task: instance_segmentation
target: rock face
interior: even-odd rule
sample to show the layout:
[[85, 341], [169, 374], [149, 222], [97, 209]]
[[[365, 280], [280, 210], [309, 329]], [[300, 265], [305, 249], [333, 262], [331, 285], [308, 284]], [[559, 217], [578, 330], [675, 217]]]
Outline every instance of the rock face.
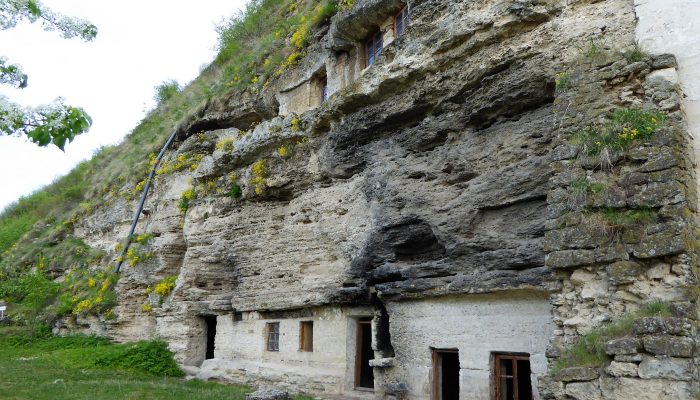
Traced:
[[[508, 394], [514, 384], [542, 399], [690, 398], [696, 381], [696, 301], [688, 296], [696, 283], [696, 199], [693, 166], [672, 56], [626, 55], [634, 43], [635, 12], [627, 0], [590, 1], [500, 0], [479, 1], [409, 0], [410, 24], [400, 36], [392, 28], [404, 2], [361, 0], [319, 32], [301, 63], [264, 92], [207, 104], [180, 127], [179, 138], [166, 156], [166, 164], [196, 159], [186, 168], [158, 176], [138, 226], [155, 237], [146, 245], [155, 258], [125, 270], [117, 288], [120, 303], [106, 331], [122, 341], [156, 335], [168, 341], [181, 364], [200, 367], [198, 377], [310, 393], [321, 398], [431, 399], [437, 398], [481, 399]], [[580, 337], [623, 318], [637, 318], [629, 332], [604, 344], [605, 366], [568, 368], [548, 377], [548, 372]], [[118, 203], [98, 210], [77, 227], [91, 245], [106, 248], [126, 234], [129, 206]], [[617, 122], [613, 136], [585, 142], [580, 133], [599, 134], [615, 110], [661, 110]], [[380, 29], [386, 34], [381, 56], [367, 67], [365, 40]], [[651, 302], [662, 302], [675, 316], [639, 318], [633, 313]], [[618, 139], [620, 134], [642, 122], [654, 128], [635, 140]], [[150, 292], [169, 275], [177, 278], [171, 291]], [[329, 100], [318, 99], [319, 76], [325, 76]]]

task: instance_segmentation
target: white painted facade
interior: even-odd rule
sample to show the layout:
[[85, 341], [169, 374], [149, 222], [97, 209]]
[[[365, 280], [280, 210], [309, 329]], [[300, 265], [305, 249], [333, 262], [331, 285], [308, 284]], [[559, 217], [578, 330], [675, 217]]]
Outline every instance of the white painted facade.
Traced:
[[[214, 379], [255, 386], [265, 386], [266, 382], [275, 387], [284, 387], [293, 392], [313, 393], [330, 398], [345, 395], [362, 398], [363, 393], [354, 390], [356, 322], [358, 318], [373, 317], [372, 308], [352, 307], [348, 308], [330, 307], [320, 307], [303, 311], [304, 316], [294, 315], [275, 318], [256, 312], [243, 313], [242, 321], [234, 321], [232, 313], [217, 317], [217, 328], [215, 342], [215, 358], [203, 361], [199, 375], [201, 379]], [[313, 321], [313, 352], [300, 350], [300, 324], [304, 321]], [[279, 323], [279, 351], [267, 351], [267, 323]]]
[[[694, 144], [694, 152], [696, 160], [700, 160], [700, 0], [634, 0], [635, 10], [638, 20], [636, 31], [636, 39], [644, 50], [654, 54], [670, 53], [676, 56], [678, 63], [678, 76], [684, 95], [684, 108], [687, 118], [689, 131], [693, 138]], [[700, 174], [696, 174], [696, 179], [700, 180]]]
[[433, 376], [432, 349], [458, 349], [460, 369], [460, 400], [491, 400], [492, 358], [493, 352], [526, 353], [530, 355], [531, 377], [534, 398], [538, 400], [537, 387], [537, 376], [545, 374], [547, 369], [546, 349], [552, 337], [554, 327], [550, 312], [552, 308], [545, 293], [498, 293], [485, 295], [467, 295], [391, 303], [387, 304], [387, 310], [390, 316], [390, 331], [395, 354], [395, 366], [386, 372], [387, 383], [404, 383], [409, 389], [408, 398], [415, 400], [432, 400]]

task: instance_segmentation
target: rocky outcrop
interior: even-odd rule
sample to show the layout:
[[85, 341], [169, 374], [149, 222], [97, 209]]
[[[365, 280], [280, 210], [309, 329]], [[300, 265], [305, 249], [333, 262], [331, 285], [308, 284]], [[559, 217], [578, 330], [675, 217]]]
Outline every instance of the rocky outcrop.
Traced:
[[[121, 300], [108, 332], [123, 340], [157, 334], [167, 340], [183, 364], [202, 364], [206, 317], [245, 318], [251, 332], [269, 318], [300, 320], [320, 315], [347, 331], [343, 318], [375, 318], [372, 368], [385, 384], [375, 393], [386, 398], [430, 396], [429, 387], [411, 387], [406, 355], [395, 354], [391, 343], [423, 345], [413, 335], [404, 306], [416, 302], [429, 322], [438, 306], [451, 310], [453, 320], [480, 322], [479, 310], [495, 304], [507, 310], [493, 295], [518, 304], [533, 317], [521, 325], [541, 334], [556, 327], [547, 355], [533, 361], [537, 368], [555, 365], [578, 338], [632, 313], [651, 301], [669, 303], [676, 317], [637, 319], [632, 333], [605, 344], [608, 358], [604, 366], [571, 366], [540, 380], [540, 396], [548, 399], [687, 398], [695, 387], [696, 299], [689, 296], [696, 284], [696, 196], [692, 161], [673, 55], [632, 55], [635, 14], [629, 1], [464, 1], [410, 0], [411, 23], [407, 34], [392, 39], [374, 64], [360, 71], [341, 58], [360, 57], [361, 42], [401, 8], [399, 1], [362, 1], [319, 30], [303, 61], [264, 91], [209, 101], [178, 127], [178, 140], [163, 162], [173, 167], [159, 175], [138, 226], [154, 238], [142, 248], [154, 257], [125, 270], [116, 289]], [[130, 206], [121, 201], [101, 208], [78, 225], [78, 230], [92, 246], [109, 249], [127, 230]], [[281, 96], [317, 78], [325, 72], [333, 90], [327, 101], [300, 114], [279, 115]], [[615, 136], [588, 140], [607, 126], [619, 110], [648, 110], [640, 118], [653, 129], [629, 140]], [[213, 377], [251, 383], [265, 373], [251, 363], [216, 359], [204, 363], [202, 372]], [[288, 368], [268, 380], [287, 378], [290, 389], [307, 388], [320, 392], [346, 384], [333, 370], [312, 383], [307, 373]], [[159, 294], [151, 289], [168, 276], [178, 277], [172, 288]], [[399, 330], [391, 328], [393, 315], [405, 317]], [[549, 296], [553, 316], [541, 312]], [[342, 371], [346, 364], [334, 359], [332, 365]], [[614, 129], [634, 129], [624, 121]]]

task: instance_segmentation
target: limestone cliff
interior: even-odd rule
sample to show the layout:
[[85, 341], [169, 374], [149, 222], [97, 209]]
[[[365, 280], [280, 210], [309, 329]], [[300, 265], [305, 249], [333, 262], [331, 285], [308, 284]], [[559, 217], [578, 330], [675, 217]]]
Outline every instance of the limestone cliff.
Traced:
[[[499, 392], [494, 361], [511, 354], [527, 358], [533, 398], [690, 398], [694, 390], [696, 303], [696, 194], [691, 147], [673, 55], [647, 54], [635, 46], [636, 14], [628, 0], [586, 1], [518, 0], [459, 1], [441, 0], [386, 1], [365, 0], [341, 10], [327, 23], [318, 24], [303, 57], [260, 90], [234, 91], [203, 103], [178, 125], [178, 138], [166, 154], [136, 231], [153, 236], [136, 247], [117, 284], [116, 320], [79, 315], [74, 322], [124, 341], [156, 335], [166, 339], [182, 364], [201, 367], [200, 376], [256, 385], [272, 384], [329, 398], [432, 398], [443, 389], [436, 382], [435, 362], [458, 350], [458, 391], [460, 399], [482, 399]], [[577, 367], [567, 351], [581, 337], [614, 321], [642, 317], [638, 310], [660, 302], [670, 315], [648, 315], [620, 340], [638, 340], [625, 350], [609, 348], [602, 365]], [[117, 258], [113, 245], [124, 239], [136, 201], [120, 198], [97, 207], [75, 223], [75, 236]], [[372, 320], [373, 395], [354, 389], [367, 386], [353, 355], [361, 340], [348, 321]], [[296, 320], [316, 323], [314, 353], [299, 353]], [[381, 53], [368, 62], [367, 39], [382, 33]], [[269, 329], [278, 329], [281, 359], [269, 348]], [[399, 32], [395, 21], [407, 5], [411, 21]], [[207, 343], [213, 317], [217, 340]], [[204, 349], [215, 344], [212, 358]]]

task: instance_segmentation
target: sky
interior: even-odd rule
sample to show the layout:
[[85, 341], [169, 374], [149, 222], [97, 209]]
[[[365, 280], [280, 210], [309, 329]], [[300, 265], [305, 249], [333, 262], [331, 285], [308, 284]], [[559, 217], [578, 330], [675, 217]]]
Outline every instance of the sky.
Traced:
[[0, 136], [0, 209], [51, 182], [58, 176], [66, 174], [79, 162], [90, 158], [100, 146], [116, 144], [154, 107], [154, 87], [168, 79], [174, 79], [183, 84], [193, 80], [202, 68], [214, 59], [217, 40], [215, 25], [235, 14], [243, 7], [245, 0], [201, 0], [197, 1], [149, 0], [42, 0], [44, 5], [60, 13], [89, 20], [99, 28], [96, 40], [87, 43], [77, 38], [63, 40], [58, 33], [43, 31], [39, 23], [23, 23], [12, 29], [0, 31], [0, 55], [8, 57], [10, 63], [20, 65], [29, 77], [27, 89], [17, 89], [4, 85], [0, 86], [0, 93], [25, 106], [35, 106], [49, 103], [60, 96], [70, 105], [84, 108], [94, 120], [90, 131], [79, 136], [62, 151], [52, 145], [41, 148], [22, 137]]

